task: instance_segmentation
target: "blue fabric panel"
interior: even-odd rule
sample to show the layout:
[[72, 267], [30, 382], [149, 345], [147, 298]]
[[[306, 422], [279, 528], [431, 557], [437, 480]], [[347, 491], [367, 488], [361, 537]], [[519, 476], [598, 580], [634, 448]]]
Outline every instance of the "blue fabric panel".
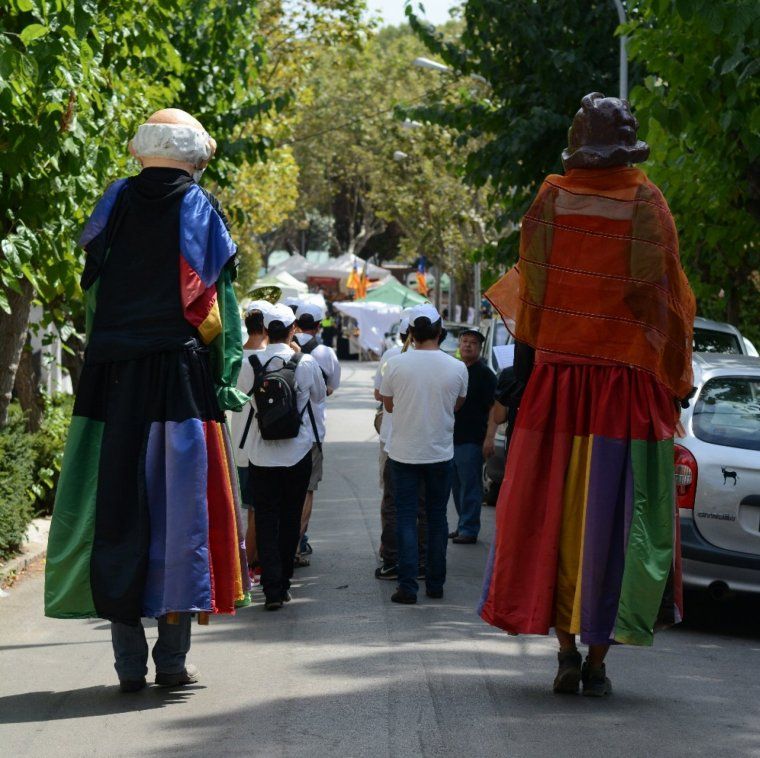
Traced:
[[151, 528], [151, 537], [148, 574], [143, 602], [143, 616], [157, 617], [169, 612], [198, 611], [212, 611], [211, 586], [208, 541], [207, 470], [207, 450], [203, 422], [198, 419], [189, 419], [182, 422], [156, 422], [151, 425], [146, 456], [146, 482]]
[[207, 288], [216, 283], [224, 266], [236, 252], [236, 246], [232, 240], [221, 218], [198, 185], [192, 185], [183, 198], [180, 215], [180, 250], [186, 261], [199, 276]]
[[111, 212], [120, 193], [125, 186], [128, 180], [127, 178], [114, 181], [106, 190], [93, 211], [81, 235], [78, 243], [81, 247], [85, 247], [106, 228]]

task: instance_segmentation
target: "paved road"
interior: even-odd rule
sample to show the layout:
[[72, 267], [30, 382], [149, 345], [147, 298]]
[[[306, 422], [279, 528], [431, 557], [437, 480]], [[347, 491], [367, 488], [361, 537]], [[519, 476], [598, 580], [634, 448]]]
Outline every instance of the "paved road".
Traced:
[[483, 624], [474, 613], [494, 515], [484, 508], [484, 538], [477, 546], [450, 546], [446, 599], [405, 608], [388, 602], [394, 585], [373, 579], [378, 536], [377, 441], [372, 429], [371, 366], [345, 365], [345, 386], [331, 399], [325, 485], [319, 490], [311, 532], [315, 552], [311, 568], [299, 570], [293, 601], [283, 612], [266, 613], [260, 604], [203, 628], [195, 626], [191, 659], [201, 668], [203, 686], [172, 693], [152, 688], [133, 696], [120, 695], [114, 683], [108, 625], [101, 621], [56, 621], [42, 617], [42, 572], [32, 573], [0, 601], [0, 756], [311, 756], [517, 756], [760, 756], [760, 636], [758, 603], [742, 602], [726, 606], [694, 605], [691, 625], [659, 635], [653, 650], [621, 649], [612, 652], [609, 668], [617, 692], [605, 701], [551, 695], [555, 646], [547, 638], [509, 637]]

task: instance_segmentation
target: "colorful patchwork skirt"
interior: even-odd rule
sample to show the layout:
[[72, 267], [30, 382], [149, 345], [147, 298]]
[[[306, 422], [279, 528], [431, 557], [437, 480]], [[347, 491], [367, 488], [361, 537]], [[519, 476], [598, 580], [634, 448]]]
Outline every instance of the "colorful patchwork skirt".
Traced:
[[62, 619], [98, 617], [135, 625], [141, 617], [157, 617], [170, 612], [234, 613], [235, 604], [249, 588], [239, 491], [230, 441], [214, 392], [207, 349], [192, 340], [183, 348], [120, 362], [85, 365], [79, 385], [56, 496], [46, 563], [45, 615]]
[[571, 358], [563, 363], [542, 361], [540, 353], [520, 408], [496, 510], [496, 530], [479, 611], [484, 621], [512, 633], [547, 634], [551, 627], [579, 635], [584, 644], [626, 643], [651, 646], [655, 628], [678, 622], [682, 616], [679, 533], [675, 505], [673, 434], [676, 419], [672, 397], [655, 379], [643, 371], [609, 364], [595, 365]]

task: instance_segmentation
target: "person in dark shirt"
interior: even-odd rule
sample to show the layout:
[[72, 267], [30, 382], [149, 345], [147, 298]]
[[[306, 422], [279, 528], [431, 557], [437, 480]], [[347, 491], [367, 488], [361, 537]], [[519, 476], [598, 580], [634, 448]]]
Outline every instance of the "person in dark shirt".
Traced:
[[482, 472], [483, 462], [483, 443], [486, 437], [490, 409], [494, 400], [496, 377], [480, 358], [484, 337], [478, 330], [468, 329], [459, 334], [459, 349], [460, 355], [468, 370], [468, 388], [465, 402], [455, 415], [453, 493], [455, 505], [459, 518], [457, 529], [449, 535], [455, 544], [475, 544], [480, 530], [480, 510], [483, 498]]

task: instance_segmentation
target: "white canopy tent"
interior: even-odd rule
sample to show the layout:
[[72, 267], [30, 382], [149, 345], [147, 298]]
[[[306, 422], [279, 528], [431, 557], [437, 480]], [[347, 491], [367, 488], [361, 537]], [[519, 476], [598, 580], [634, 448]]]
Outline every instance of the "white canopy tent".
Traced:
[[255, 283], [251, 289], [266, 286], [278, 286], [282, 291], [282, 296], [285, 297], [291, 296], [298, 297], [308, 293], [308, 287], [305, 283], [298, 280], [291, 274], [285, 271], [279, 272], [271, 272]]
[[354, 302], [350, 301], [341, 301], [333, 304], [336, 309], [357, 321], [359, 331], [358, 340], [360, 348], [365, 351], [370, 351], [378, 355], [382, 354], [384, 336], [396, 322], [400, 320], [403, 309], [398, 305], [389, 305], [384, 303], [363, 301]]
[[367, 274], [370, 279], [384, 279], [389, 275], [389, 271], [379, 266], [367, 262], [363, 259], [349, 253], [347, 253], [339, 257], [330, 259], [323, 263], [310, 265], [306, 276], [310, 277], [331, 278], [342, 280], [349, 276], [355, 265], [358, 272], [362, 272], [366, 263], [367, 267]]
[[288, 273], [300, 281], [305, 281], [313, 264], [307, 260], [304, 256], [299, 253], [295, 253], [280, 263], [270, 269], [267, 276], [275, 275], [284, 272]]

